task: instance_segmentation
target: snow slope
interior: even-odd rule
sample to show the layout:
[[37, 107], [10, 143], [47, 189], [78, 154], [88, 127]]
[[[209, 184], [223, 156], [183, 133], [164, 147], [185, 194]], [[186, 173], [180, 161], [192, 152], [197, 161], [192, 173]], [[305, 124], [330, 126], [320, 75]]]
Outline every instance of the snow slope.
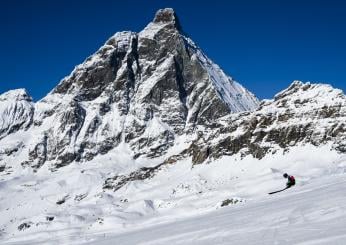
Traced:
[[305, 185], [295, 187], [283, 193], [266, 197], [257, 201], [223, 209], [167, 223], [149, 226], [128, 232], [108, 236], [98, 235], [90, 239], [95, 239], [91, 244], [107, 245], [112, 244], [133, 245], [186, 244], [197, 244], [201, 245], [220, 244], [303, 244], [345, 244], [346, 234], [346, 196], [343, 188], [346, 184], [345, 174], [338, 176], [330, 176], [315, 180]]
[[[1, 182], [1, 227], [6, 226], [6, 232], [1, 236], [3, 244], [229, 244], [234, 241], [238, 244], [296, 244], [303, 242], [319, 244], [335, 244], [343, 238], [345, 231], [346, 197], [344, 193], [346, 166], [346, 156], [330, 150], [330, 146], [317, 147], [313, 146], [297, 146], [289, 151], [267, 156], [259, 161], [250, 156], [243, 159], [239, 155], [224, 157], [210, 164], [203, 164], [192, 167], [190, 160], [181, 161], [160, 171], [150, 180], [132, 181], [116, 192], [99, 189], [103, 179], [113, 171], [124, 172], [138, 163], [126, 159], [126, 149], [112, 155], [112, 159], [118, 158], [118, 162], [124, 161], [123, 169], [116, 169], [112, 162], [106, 159], [98, 159], [103, 165], [91, 164], [80, 166], [72, 164], [54, 173], [39, 171], [34, 182], [31, 174], [10, 178]], [[268, 192], [282, 188], [286, 184], [281, 175], [285, 172], [295, 175], [298, 184], [293, 188], [269, 197]], [[31, 224], [29, 228], [18, 231], [17, 226], [21, 223]], [[221, 204], [228, 199], [232, 200], [233, 205], [221, 208]], [[60, 200], [65, 200], [64, 204], [56, 205]], [[54, 217], [53, 221], [48, 221], [47, 217]], [[17, 203], [19, 207], [14, 207], [11, 203]]]
[[208, 73], [210, 79], [217, 92], [220, 99], [224, 101], [227, 105], [232, 113], [240, 112], [245, 111], [251, 111], [258, 107], [259, 101], [251, 92], [246, 89], [241, 85], [230, 77], [225, 74], [220, 67], [208, 58], [203, 52], [190, 38], [183, 36], [185, 41], [193, 51], [196, 58], [206, 69]]

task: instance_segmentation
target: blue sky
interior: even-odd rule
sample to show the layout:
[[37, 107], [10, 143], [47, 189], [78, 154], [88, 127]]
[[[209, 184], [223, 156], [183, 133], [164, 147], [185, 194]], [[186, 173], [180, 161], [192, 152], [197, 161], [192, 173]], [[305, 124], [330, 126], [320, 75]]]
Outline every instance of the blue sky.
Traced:
[[200, 46], [213, 61], [221, 66], [226, 73], [238, 81], [260, 98], [271, 98], [276, 93], [285, 88], [294, 80], [299, 80], [329, 83], [346, 91], [346, 3], [336, 0], [323, 1], [295, 0], [284, 1], [270, 0], [256, 1], [208, 0], [136, 0], [118, 1], [104, 0], [92, 1], [88, 0], [78, 1], [2, 0], [0, 4], [0, 93], [17, 88], [26, 88], [36, 101], [40, 99], [56, 86], [60, 80], [71, 72], [73, 68], [98, 49], [114, 32], [126, 30], [141, 31], [152, 19], [157, 9], [170, 6], [175, 9], [185, 32]]

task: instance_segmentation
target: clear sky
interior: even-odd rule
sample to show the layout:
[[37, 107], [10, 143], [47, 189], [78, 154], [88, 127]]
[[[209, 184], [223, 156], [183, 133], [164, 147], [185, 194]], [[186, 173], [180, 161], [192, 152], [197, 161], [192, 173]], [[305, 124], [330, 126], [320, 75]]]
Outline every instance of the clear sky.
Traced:
[[94, 52], [112, 35], [116, 32], [125, 30], [140, 31], [152, 20], [157, 9], [167, 7], [175, 8], [185, 32], [200, 46], [213, 61], [221, 66], [225, 72], [261, 98], [271, 98], [276, 93], [285, 88], [294, 80], [298, 80], [329, 83], [346, 91], [346, 1], [338, 0], [286, 0], [264, 0], [260, 1], [240, 0], [236, 1], [228, 0], [106, 0], [55, 0], [0, 0], [0, 93], [17, 88], [26, 88], [35, 100], [40, 99], [56, 86], [60, 80], [71, 72], [73, 68]]

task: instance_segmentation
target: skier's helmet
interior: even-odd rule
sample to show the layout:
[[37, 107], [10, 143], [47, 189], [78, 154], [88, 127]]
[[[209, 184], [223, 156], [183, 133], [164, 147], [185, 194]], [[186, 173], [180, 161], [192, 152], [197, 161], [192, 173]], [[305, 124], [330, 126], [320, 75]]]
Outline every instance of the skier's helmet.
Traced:
[[287, 178], [288, 176], [287, 172], [286, 174], [285, 172], [283, 175], [284, 178]]

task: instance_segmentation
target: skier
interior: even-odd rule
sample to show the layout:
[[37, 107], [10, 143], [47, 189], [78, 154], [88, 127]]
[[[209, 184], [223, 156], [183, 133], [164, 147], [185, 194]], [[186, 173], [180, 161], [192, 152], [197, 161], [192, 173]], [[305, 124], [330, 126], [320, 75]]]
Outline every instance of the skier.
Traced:
[[287, 183], [286, 184], [286, 188], [276, 191], [274, 191], [267, 194], [271, 194], [269, 195], [274, 194], [280, 192], [281, 192], [293, 186], [294, 184], [295, 186], [295, 180], [294, 176], [291, 176], [286, 173], [282, 175], [284, 176], [283, 177], [288, 179]]
[[286, 185], [287, 188], [289, 188], [294, 185], [295, 185], [295, 180], [294, 176], [291, 176], [286, 173], [284, 173], [283, 177], [288, 179]]

